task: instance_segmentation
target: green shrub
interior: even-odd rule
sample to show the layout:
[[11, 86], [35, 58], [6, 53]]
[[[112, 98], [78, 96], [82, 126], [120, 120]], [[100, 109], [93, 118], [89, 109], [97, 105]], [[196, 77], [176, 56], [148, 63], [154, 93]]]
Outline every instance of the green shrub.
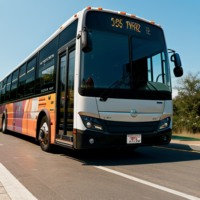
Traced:
[[188, 73], [188, 75], [182, 78], [181, 78], [177, 81], [178, 85], [174, 88], [178, 90], [178, 96], [176, 96], [173, 100], [173, 132], [177, 133], [181, 133], [184, 129], [188, 132], [195, 133], [200, 132], [200, 79], [198, 76], [200, 72], [197, 72], [194, 76], [192, 73]]

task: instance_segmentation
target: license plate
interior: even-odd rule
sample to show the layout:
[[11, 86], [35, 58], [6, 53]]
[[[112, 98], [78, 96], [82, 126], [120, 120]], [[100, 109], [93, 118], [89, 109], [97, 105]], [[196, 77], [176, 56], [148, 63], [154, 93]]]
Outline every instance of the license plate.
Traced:
[[141, 135], [139, 134], [137, 135], [127, 135], [127, 144], [134, 144], [141, 143]]

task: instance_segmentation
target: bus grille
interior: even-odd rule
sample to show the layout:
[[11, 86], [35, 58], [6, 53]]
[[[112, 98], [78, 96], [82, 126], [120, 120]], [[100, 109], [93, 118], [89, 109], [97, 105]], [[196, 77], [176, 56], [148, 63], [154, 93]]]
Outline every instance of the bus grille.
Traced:
[[153, 132], [157, 130], [158, 125], [159, 121], [153, 122], [122, 122], [110, 121], [106, 121], [106, 124], [109, 132], [112, 133], [142, 133]]

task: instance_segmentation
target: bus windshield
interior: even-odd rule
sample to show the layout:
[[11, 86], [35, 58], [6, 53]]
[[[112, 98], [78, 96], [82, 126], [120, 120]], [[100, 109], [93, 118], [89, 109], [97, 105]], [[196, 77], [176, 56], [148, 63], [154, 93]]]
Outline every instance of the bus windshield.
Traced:
[[[163, 94], [167, 97], [164, 99], [171, 99], [171, 86], [168, 56], [163, 34], [162, 30], [160, 28], [145, 22], [118, 15], [92, 11], [87, 13], [86, 20], [86, 26], [91, 32], [92, 36], [93, 48], [91, 52], [87, 53], [82, 52], [81, 60], [82, 58], [80, 87], [79, 91], [86, 95], [93, 96], [99, 96], [102, 90], [107, 88], [122, 77], [130, 73], [130, 74], [119, 88], [117, 93], [115, 92], [112, 97], [125, 98], [132, 98], [143, 99], [162, 99]], [[159, 97], [153, 94], [152, 90], [158, 91], [164, 93]], [[148, 92], [150, 95], [143, 95]], [[150, 88], [148, 85], [150, 82]]]

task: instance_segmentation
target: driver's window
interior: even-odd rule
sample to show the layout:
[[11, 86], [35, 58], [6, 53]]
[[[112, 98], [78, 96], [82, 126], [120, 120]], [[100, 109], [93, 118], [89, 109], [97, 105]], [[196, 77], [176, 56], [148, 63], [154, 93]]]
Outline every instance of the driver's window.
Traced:
[[147, 58], [147, 63], [148, 67], [147, 65], [148, 73], [148, 81], [153, 81], [152, 78], [153, 78], [152, 75], [152, 71], [151, 58]]
[[162, 67], [161, 58], [161, 54], [159, 53], [152, 57], [153, 73], [153, 80], [154, 82], [158, 82], [163, 83], [162, 72]]

